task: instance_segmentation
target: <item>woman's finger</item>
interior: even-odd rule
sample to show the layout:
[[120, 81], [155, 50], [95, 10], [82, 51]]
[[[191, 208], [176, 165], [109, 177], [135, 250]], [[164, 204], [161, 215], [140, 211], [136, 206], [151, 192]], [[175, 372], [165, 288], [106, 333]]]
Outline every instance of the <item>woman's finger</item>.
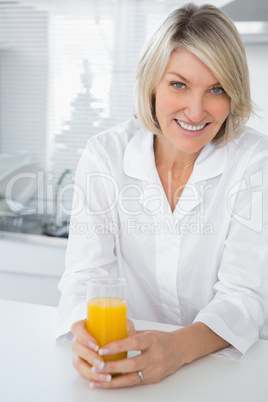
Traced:
[[78, 356], [82, 359], [89, 364], [98, 368], [99, 369], [103, 369], [104, 367], [104, 362], [102, 358], [94, 351], [87, 346], [84, 345], [79, 342], [77, 338], [75, 338], [72, 344], [72, 348], [74, 356]]
[[150, 344], [150, 332], [148, 331], [149, 332], [145, 332], [133, 335], [118, 341], [111, 342], [111, 343], [106, 345], [99, 350], [98, 352], [100, 356], [113, 355], [121, 352], [132, 351], [141, 351], [147, 349]]
[[94, 380], [98, 382], [111, 382], [111, 375], [108, 373], [97, 372], [96, 370], [100, 370], [104, 368], [104, 362], [102, 358], [96, 353], [99, 348], [94, 339], [87, 331], [86, 328], [85, 321], [80, 321], [72, 325], [72, 331], [74, 338], [72, 345], [73, 355], [73, 365], [76, 370], [85, 378], [91, 381]]
[[113, 374], [122, 373], [126, 374], [129, 373], [136, 372], [145, 368], [150, 364], [150, 356], [147, 356], [145, 352], [134, 357], [124, 359], [120, 360], [114, 360], [106, 361], [103, 367], [104, 368], [96, 368], [96, 366], [93, 370], [98, 373], [108, 373]]
[[87, 321], [83, 320], [77, 322], [72, 325], [71, 330], [72, 333], [77, 340], [82, 344], [89, 347], [93, 350], [97, 352], [99, 350], [99, 346], [98, 346], [96, 341], [95, 340], [89, 333], [86, 328], [86, 322]]
[[137, 372], [132, 373], [120, 375], [118, 376], [112, 377], [111, 381], [107, 382], [90, 381], [90, 388], [103, 388], [107, 389], [107, 388], [111, 389], [118, 388], [127, 387], [138, 386], [144, 384], [141, 380]]
[[73, 362], [73, 366], [79, 373], [81, 375], [88, 380], [91, 381], [100, 382], [98, 383], [106, 382], [110, 382], [112, 378], [113, 377], [109, 374], [105, 373], [96, 373], [92, 371], [92, 366], [88, 364], [85, 360], [80, 357], [74, 354], [72, 364]]
[[132, 320], [128, 319], [127, 320], [127, 330], [128, 336], [133, 336], [136, 332], [134, 324]]
[[97, 370], [103, 369], [105, 364], [101, 357], [97, 353], [93, 351], [88, 347], [83, 345], [75, 338], [72, 345], [73, 355], [73, 367], [85, 378], [91, 381], [94, 380], [98, 382], [107, 382], [111, 381], [111, 374], [109, 373], [97, 372]]
[[132, 351], [142, 352], [135, 355], [135, 356], [120, 360], [112, 360], [106, 361], [104, 367], [96, 370], [96, 372], [102, 372], [114, 374], [115, 373], [135, 373], [140, 370], [143, 370], [147, 367], [154, 365], [155, 360], [154, 353], [148, 353], [149, 350], [152, 344], [152, 339], [154, 335], [148, 331], [140, 334], [129, 337], [120, 341], [114, 342], [102, 348], [99, 352], [103, 353], [103, 355], [111, 355], [125, 351]]

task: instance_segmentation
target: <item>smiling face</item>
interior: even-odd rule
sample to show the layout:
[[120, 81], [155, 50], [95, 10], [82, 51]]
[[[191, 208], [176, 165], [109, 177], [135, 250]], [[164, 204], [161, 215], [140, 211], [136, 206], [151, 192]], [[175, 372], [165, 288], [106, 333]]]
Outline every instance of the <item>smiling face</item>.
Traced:
[[161, 142], [164, 152], [168, 152], [171, 150], [185, 153], [198, 155], [202, 148], [215, 137], [230, 112], [230, 98], [224, 91], [219, 83], [209, 68], [197, 57], [185, 48], [179, 48], [172, 53], [168, 64], [164, 74], [156, 88], [155, 97], [155, 112], [163, 135], [158, 136], [158, 141]]

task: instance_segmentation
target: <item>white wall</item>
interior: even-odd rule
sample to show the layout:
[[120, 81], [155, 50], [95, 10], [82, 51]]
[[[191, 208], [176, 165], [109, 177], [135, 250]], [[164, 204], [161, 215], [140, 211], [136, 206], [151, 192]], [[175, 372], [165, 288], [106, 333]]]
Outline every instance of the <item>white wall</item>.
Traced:
[[263, 44], [251, 44], [245, 45], [250, 73], [251, 85], [252, 97], [254, 102], [258, 108], [257, 113], [261, 116], [258, 118], [251, 118], [248, 123], [248, 125], [265, 134], [268, 135], [268, 43]]

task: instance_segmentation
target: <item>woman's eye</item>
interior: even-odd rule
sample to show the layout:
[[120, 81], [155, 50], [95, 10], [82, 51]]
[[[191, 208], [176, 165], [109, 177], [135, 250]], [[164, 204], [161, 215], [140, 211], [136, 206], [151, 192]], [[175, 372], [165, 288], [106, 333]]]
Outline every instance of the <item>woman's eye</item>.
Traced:
[[211, 91], [215, 94], [222, 94], [224, 92], [223, 88], [219, 87], [214, 87]]
[[180, 82], [173, 82], [172, 84], [175, 88], [180, 89], [181, 89], [185, 88], [185, 84], [184, 84]]

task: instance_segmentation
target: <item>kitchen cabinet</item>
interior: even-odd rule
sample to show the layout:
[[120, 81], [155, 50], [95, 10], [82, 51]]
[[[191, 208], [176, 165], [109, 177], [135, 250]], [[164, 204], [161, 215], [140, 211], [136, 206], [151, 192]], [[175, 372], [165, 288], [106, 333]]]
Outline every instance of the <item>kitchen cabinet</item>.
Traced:
[[60, 293], [57, 287], [60, 279], [64, 271], [64, 262], [67, 243], [67, 239], [53, 238], [44, 236], [15, 233], [0, 232], [0, 253], [1, 257], [0, 270], [0, 299], [4, 299], [39, 304], [55, 306], [58, 304]]

